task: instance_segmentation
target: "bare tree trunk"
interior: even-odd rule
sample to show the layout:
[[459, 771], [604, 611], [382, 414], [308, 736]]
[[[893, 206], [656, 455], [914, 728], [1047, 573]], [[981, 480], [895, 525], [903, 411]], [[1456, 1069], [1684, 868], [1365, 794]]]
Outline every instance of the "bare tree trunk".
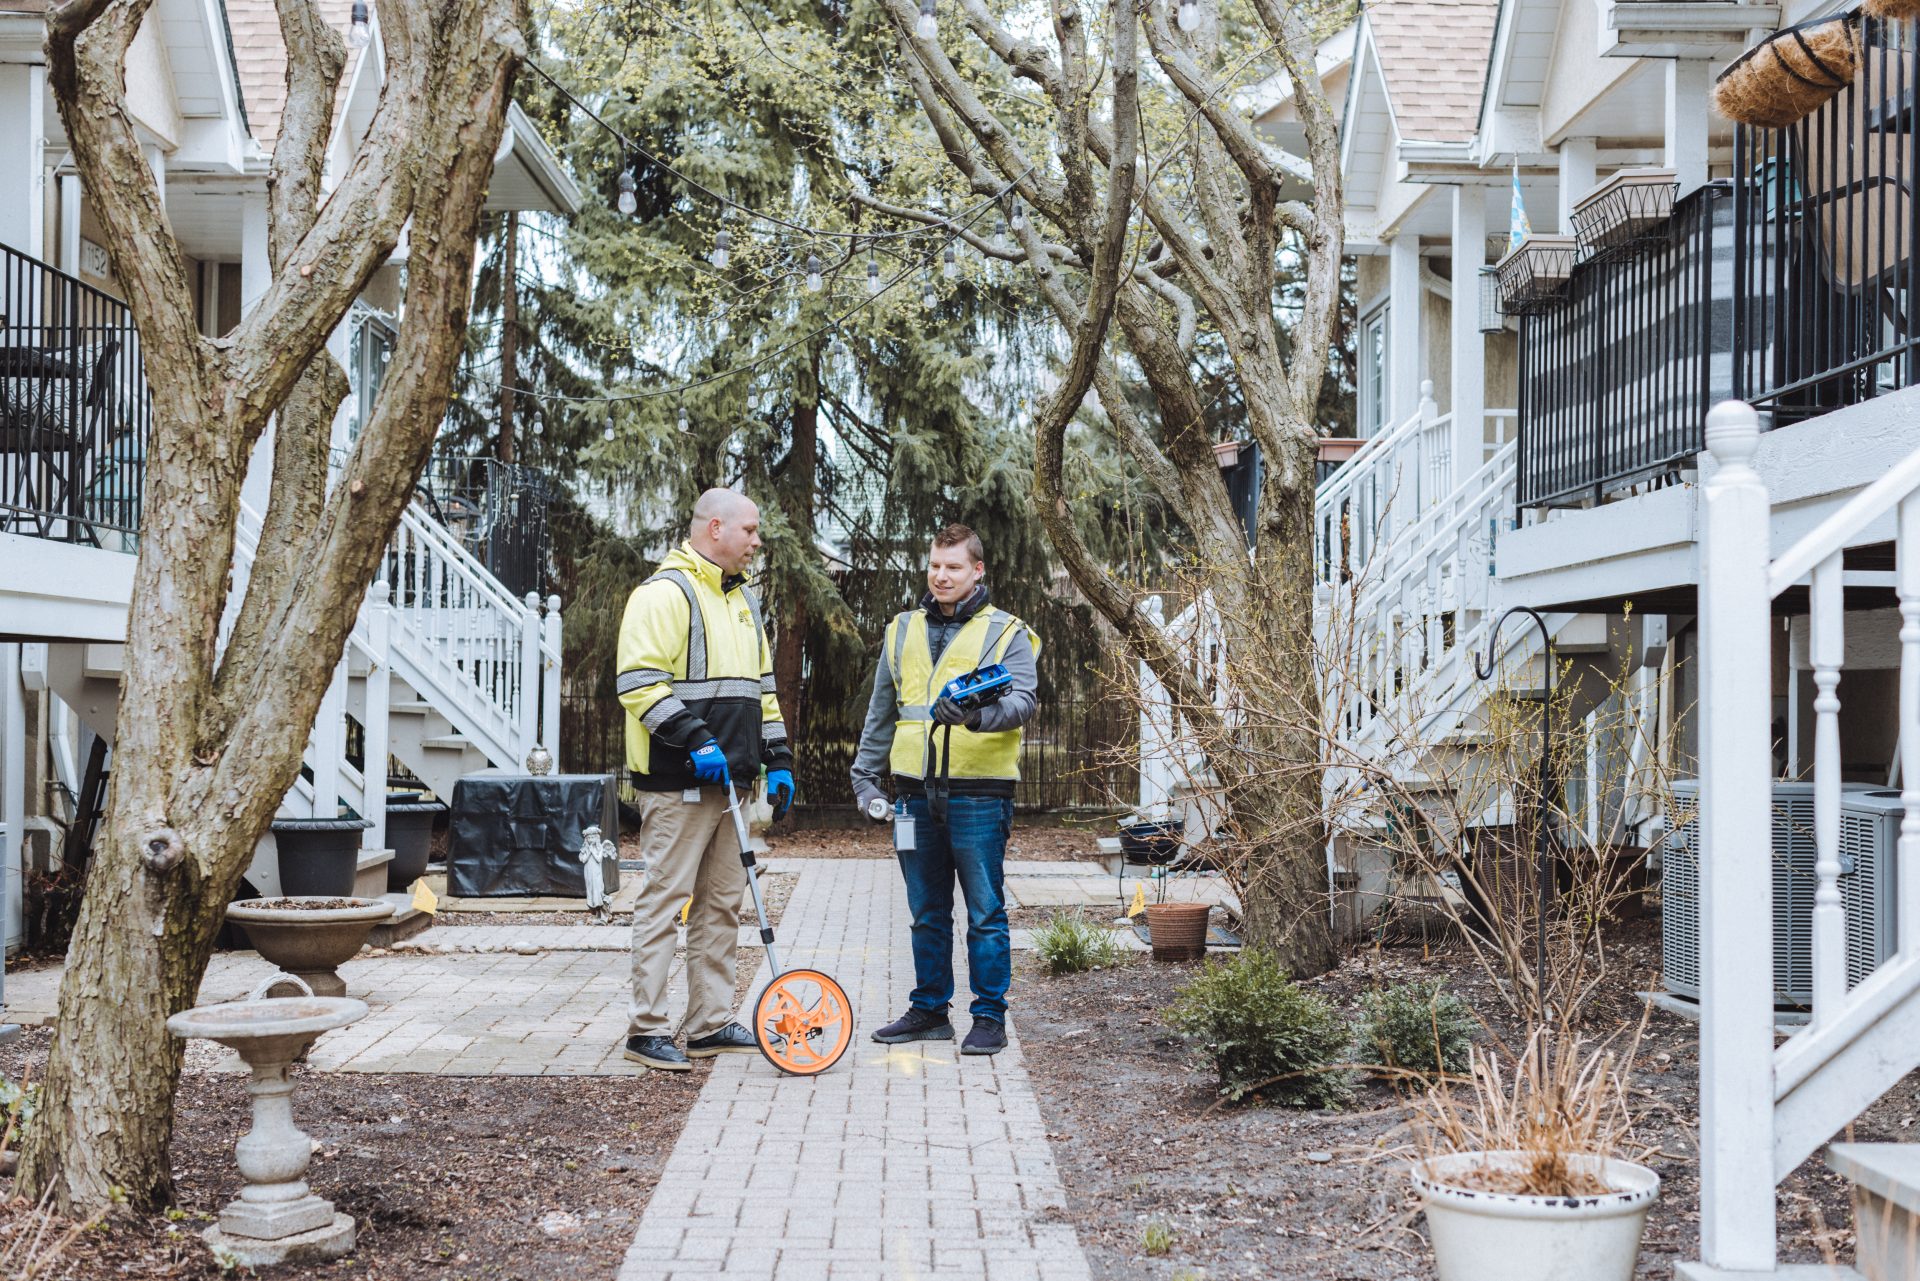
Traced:
[[[140, 331], [154, 408], [122, 681], [112, 794], [69, 958], [36, 1124], [26, 1135], [17, 1190], [82, 1215], [124, 1197], [141, 1209], [163, 1204], [172, 1192], [167, 1155], [181, 1052], [164, 1019], [194, 1002], [219, 924], [254, 847], [299, 772], [304, 743], [371, 578], [443, 417], [464, 332], [476, 229], [523, 44], [519, 0], [459, 0], [381, 5], [386, 81], [356, 161], [323, 204], [317, 188], [344, 51], [312, 0], [276, 0], [289, 55], [289, 94], [270, 198], [275, 281], [234, 333], [216, 343], [197, 334], [185, 271], [121, 91], [124, 61], [152, 0], [72, 0], [49, 13], [48, 66], [77, 165]], [[327, 493], [325, 442], [339, 375], [322, 346], [412, 219], [405, 317], [389, 374], [338, 484]], [[216, 629], [227, 607], [241, 479], [269, 417], [284, 409], [275, 440], [274, 500], [312, 518], [264, 520], [252, 582], [222, 654]]]

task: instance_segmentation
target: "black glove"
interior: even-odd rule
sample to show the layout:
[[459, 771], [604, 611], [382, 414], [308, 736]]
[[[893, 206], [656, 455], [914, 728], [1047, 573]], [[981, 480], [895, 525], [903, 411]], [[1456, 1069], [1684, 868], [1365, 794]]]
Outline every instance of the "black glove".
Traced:
[[980, 709], [969, 711], [949, 697], [943, 694], [937, 700], [932, 709], [933, 718], [938, 724], [963, 726], [974, 729], [980, 722]]

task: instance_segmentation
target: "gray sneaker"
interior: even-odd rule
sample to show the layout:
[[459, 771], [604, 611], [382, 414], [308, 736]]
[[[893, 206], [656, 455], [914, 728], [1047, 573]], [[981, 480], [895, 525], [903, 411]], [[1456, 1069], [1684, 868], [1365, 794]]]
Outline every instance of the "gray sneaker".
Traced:
[[650, 1035], [646, 1036], [630, 1036], [627, 1040], [624, 1056], [627, 1060], [639, 1063], [656, 1070], [675, 1072], [690, 1072], [693, 1065], [668, 1036]]
[[729, 1022], [715, 1032], [702, 1037], [689, 1039], [685, 1052], [689, 1058], [702, 1058], [731, 1053], [759, 1053], [759, 1048], [751, 1032], [736, 1022]]

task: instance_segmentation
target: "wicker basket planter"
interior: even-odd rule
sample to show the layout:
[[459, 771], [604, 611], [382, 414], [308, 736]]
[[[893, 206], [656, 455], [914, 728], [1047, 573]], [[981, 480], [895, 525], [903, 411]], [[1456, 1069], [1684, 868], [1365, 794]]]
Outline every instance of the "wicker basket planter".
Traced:
[[1509, 315], [1521, 315], [1546, 309], [1557, 304], [1579, 255], [1579, 244], [1573, 236], [1536, 235], [1530, 237], [1500, 260], [1496, 267], [1502, 312]]
[[1211, 906], [1201, 903], [1155, 903], [1145, 908], [1153, 958], [1157, 961], [1187, 961], [1204, 957]]
[[1889, 21], [1911, 20], [1920, 16], [1920, 0], [1864, 0], [1861, 7], [1863, 12], [1872, 17]]
[[1676, 175], [1672, 169], [1622, 169], [1579, 200], [1572, 208], [1571, 217], [1578, 242], [1590, 255], [1612, 255], [1665, 242], [1677, 191]]
[[1739, 57], [1718, 75], [1712, 96], [1712, 109], [1727, 119], [1760, 128], [1780, 128], [1799, 122], [1851, 84], [1860, 62], [1860, 34], [1854, 19], [1848, 15], [1826, 18], [1781, 29]]

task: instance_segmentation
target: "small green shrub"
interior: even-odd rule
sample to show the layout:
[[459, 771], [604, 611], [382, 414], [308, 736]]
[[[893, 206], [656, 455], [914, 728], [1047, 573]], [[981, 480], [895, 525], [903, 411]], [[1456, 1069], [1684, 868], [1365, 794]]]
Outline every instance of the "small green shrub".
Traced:
[[1056, 976], [1083, 972], [1095, 968], [1114, 965], [1119, 959], [1120, 949], [1109, 931], [1087, 920], [1081, 912], [1054, 913], [1034, 937], [1034, 947], [1049, 973]]
[[1166, 1023], [1209, 1057], [1218, 1072], [1221, 1094], [1232, 1102], [1254, 1093], [1292, 1107], [1334, 1107], [1351, 1096], [1350, 1074], [1331, 1067], [1345, 1056], [1352, 1033], [1329, 1003], [1295, 983], [1271, 953], [1249, 947], [1225, 963], [1209, 962], [1178, 996], [1165, 1015]]
[[1145, 1253], [1151, 1256], [1163, 1256], [1170, 1252], [1174, 1245], [1175, 1235], [1172, 1229], [1164, 1223], [1155, 1221], [1147, 1223], [1143, 1232], [1143, 1246]]
[[1363, 1015], [1358, 1035], [1357, 1058], [1361, 1061], [1426, 1074], [1464, 1074], [1468, 1069], [1472, 1035], [1478, 1024], [1469, 1005], [1436, 981], [1403, 983], [1364, 994], [1361, 1001]]

